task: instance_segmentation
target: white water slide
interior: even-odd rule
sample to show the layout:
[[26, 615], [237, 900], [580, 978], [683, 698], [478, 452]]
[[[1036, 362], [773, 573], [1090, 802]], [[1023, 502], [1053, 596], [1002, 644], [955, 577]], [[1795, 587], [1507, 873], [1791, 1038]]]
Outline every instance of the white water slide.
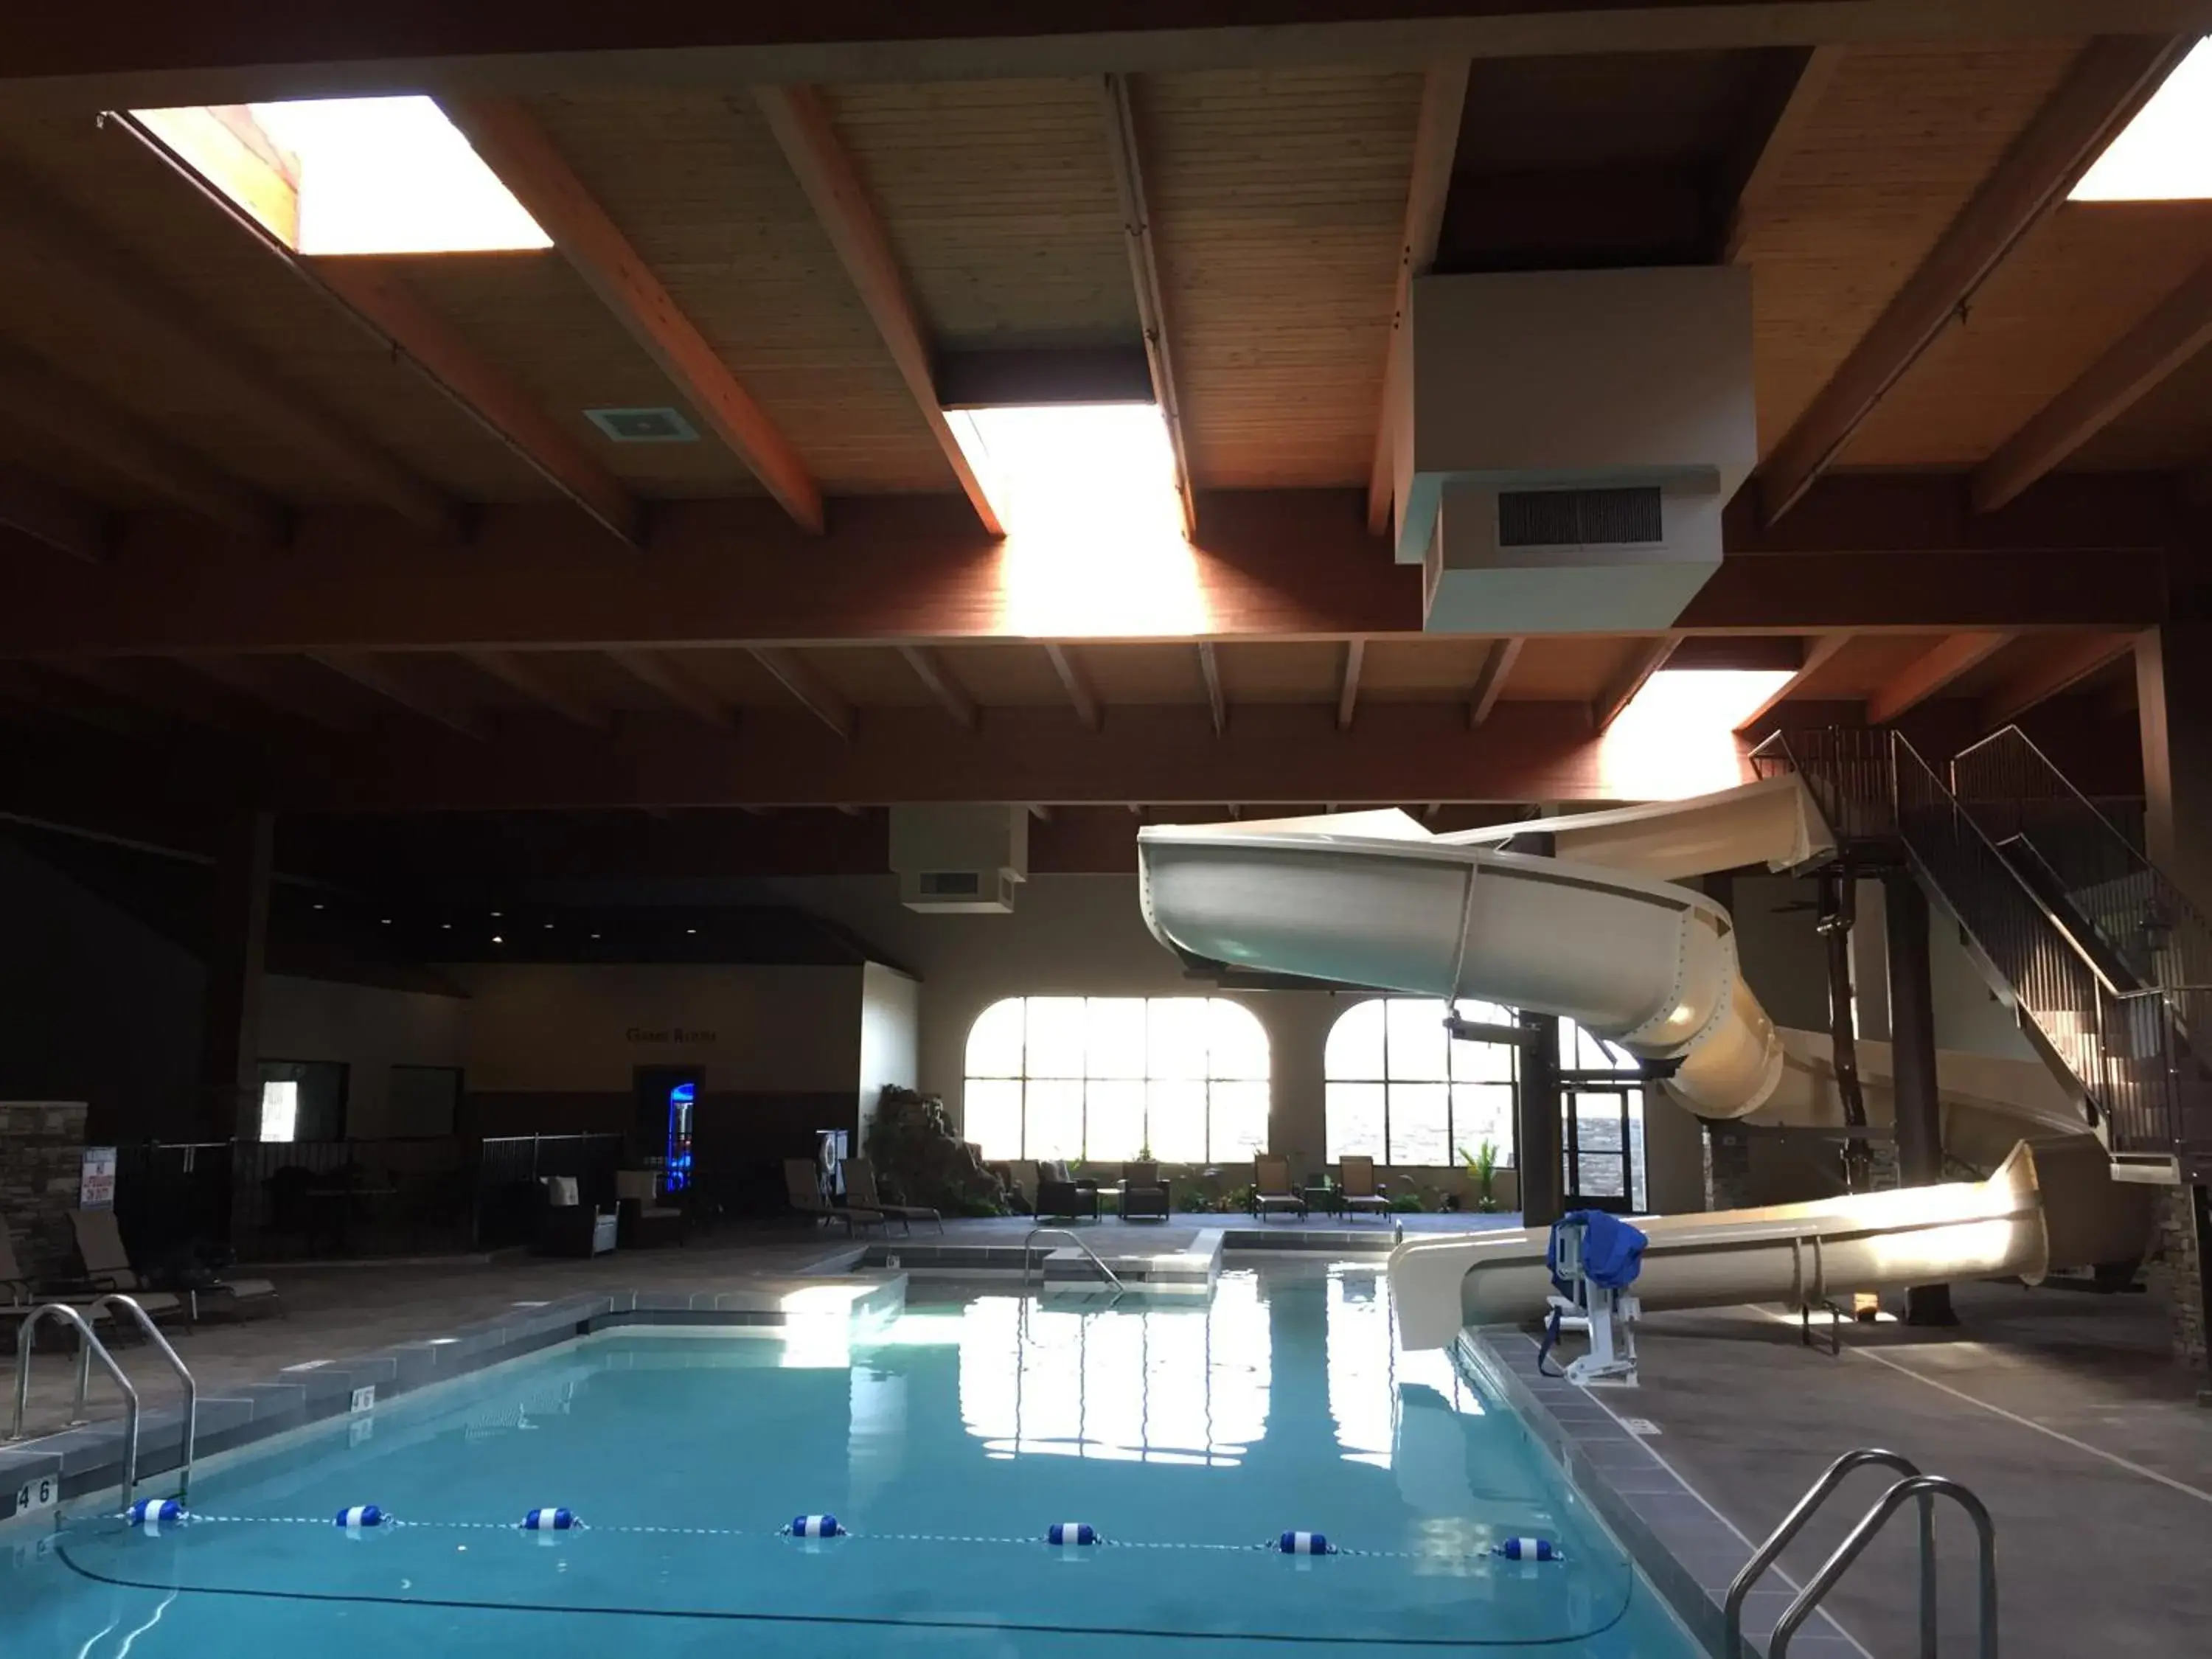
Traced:
[[[1779, 1034], [1739, 973], [1732, 921], [1724, 909], [1679, 878], [1761, 861], [1778, 871], [1809, 861], [1833, 844], [1802, 781], [1787, 775], [1708, 796], [1440, 836], [1397, 810], [1245, 823], [1147, 827], [1139, 835], [1145, 915], [1156, 937], [1194, 963], [1454, 1000], [1468, 998], [1571, 1018], [1640, 1058], [1674, 1065], [1664, 1086], [1702, 1116], [1737, 1117], [1756, 1111], [1775, 1092], [1785, 1060]], [[2042, 1276], [2049, 1251], [2032, 1154], [2022, 1146], [1989, 1181], [1651, 1221], [1638, 1293], [1651, 1310], [1771, 1300], [1807, 1306], [1845, 1292], [1985, 1275]], [[1390, 1271], [1403, 1339], [1410, 1347], [1443, 1346], [1465, 1325], [1531, 1317], [1544, 1310], [1546, 1233], [1514, 1231], [1408, 1241], [1394, 1252]], [[1503, 851], [1499, 844], [1533, 829], [1553, 836], [1553, 856]]]

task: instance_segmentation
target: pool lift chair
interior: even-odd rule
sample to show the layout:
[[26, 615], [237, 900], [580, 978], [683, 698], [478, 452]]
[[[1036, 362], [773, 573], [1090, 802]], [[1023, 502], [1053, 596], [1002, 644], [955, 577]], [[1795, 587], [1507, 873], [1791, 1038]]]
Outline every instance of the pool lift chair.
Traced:
[[1552, 1229], [1548, 1261], [1554, 1288], [1548, 1299], [1551, 1311], [1539, 1359], [1539, 1368], [1565, 1328], [1588, 1334], [1589, 1351], [1569, 1364], [1562, 1375], [1580, 1386], [1634, 1387], [1638, 1380], [1634, 1327], [1641, 1313], [1640, 1300], [1631, 1288], [1638, 1273], [1646, 1237], [1638, 1229], [1602, 1211], [1577, 1211], [1564, 1216]]

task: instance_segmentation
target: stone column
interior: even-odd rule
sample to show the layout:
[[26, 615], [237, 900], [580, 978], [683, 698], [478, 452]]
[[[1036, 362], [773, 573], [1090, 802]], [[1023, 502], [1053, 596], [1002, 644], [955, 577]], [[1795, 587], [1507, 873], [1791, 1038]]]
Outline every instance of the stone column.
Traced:
[[1751, 1137], [1740, 1123], [1726, 1120], [1705, 1120], [1705, 1208], [1711, 1212], [1752, 1207]]
[[2212, 1323], [2212, 1302], [2209, 1302], [2205, 1271], [2207, 1254], [2212, 1252], [2212, 1191], [2201, 1185], [2166, 1188], [2161, 1211], [2164, 1250], [2172, 1281], [2173, 1354], [2178, 1364], [2201, 1373], [2208, 1370], [2207, 1323]]
[[207, 951], [200, 1069], [199, 1136], [210, 1140], [257, 1139], [259, 1119], [259, 1042], [274, 821], [267, 811], [243, 813], [225, 824], [219, 851]]
[[34, 1280], [72, 1278], [78, 1271], [67, 1216], [78, 1202], [87, 1107], [82, 1103], [0, 1103], [0, 1223], [11, 1233], [21, 1270]]

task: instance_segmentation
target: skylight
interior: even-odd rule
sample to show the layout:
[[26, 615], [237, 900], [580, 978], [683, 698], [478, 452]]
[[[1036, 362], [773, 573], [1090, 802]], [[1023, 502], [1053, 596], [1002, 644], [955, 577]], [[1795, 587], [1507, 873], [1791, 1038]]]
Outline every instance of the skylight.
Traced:
[[1012, 633], [1068, 636], [1189, 635], [1206, 631], [1210, 623], [1193, 549], [1184, 532], [1171, 444], [1158, 408], [1150, 403], [989, 406], [947, 411], [947, 419], [1007, 533], [1002, 554], [1006, 610], [1000, 625]]
[[1601, 763], [1607, 794], [1632, 799], [1673, 799], [1734, 787], [1743, 781], [1735, 728], [1793, 675], [1790, 670], [1686, 669], [1662, 671], [1653, 674], [1603, 735]]
[[427, 95], [309, 100], [133, 112], [139, 122], [201, 175], [297, 252], [307, 255], [410, 254], [541, 249], [551, 240]]
[[2069, 200], [2091, 202], [2212, 199], [2212, 36], [2197, 45], [2075, 185]]

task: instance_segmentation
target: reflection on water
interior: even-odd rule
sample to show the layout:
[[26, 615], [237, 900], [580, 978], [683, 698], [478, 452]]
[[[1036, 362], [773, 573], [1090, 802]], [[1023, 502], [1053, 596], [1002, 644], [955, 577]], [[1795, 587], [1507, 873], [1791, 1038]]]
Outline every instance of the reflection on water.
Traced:
[[963, 1425], [995, 1458], [1033, 1454], [1231, 1468], [1266, 1432], [1272, 1373], [1272, 1341], [1267, 1310], [1253, 1275], [1223, 1275], [1209, 1305], [1093, 1312], [1030, 1308], [1013, 1298], [986, 1297], [966, 1306], [960, 1324], [960, 1406]]
[[1326, 1322], [1328, 1393], [1337, 1443], [1346, 1461], [1391, 1468], [1408, 1388], [1425, 1389], [1455, 1414], [1481, 1415], [1483, 1408], [1479, 1398], [1461, 1376], [1445, 1351], [1399, 1352], [1391, 1323], [1386, 1279], [1380, 1269], [1348, 1268], [1332, 1273], [1327, 1285]]

